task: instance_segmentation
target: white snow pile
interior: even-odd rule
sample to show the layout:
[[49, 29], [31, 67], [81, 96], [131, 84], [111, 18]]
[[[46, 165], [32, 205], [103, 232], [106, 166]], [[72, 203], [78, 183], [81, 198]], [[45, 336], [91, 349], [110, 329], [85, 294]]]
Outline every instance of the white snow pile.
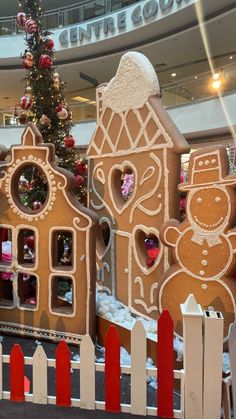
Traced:
[[107, 319], [107, 320], [121, 324], [126, 324], [129, 328], [133, 326], [137, 320], [141, 320], [145, 329], [147, 333], [152, 333], [157, 334], [157, 322], [154, 320], [147, 320], [143, 318], [138, 317], [134, 317], [126, 306], [112, 296], [101, 292], [97, 292], [96, 298], [97, 314]]

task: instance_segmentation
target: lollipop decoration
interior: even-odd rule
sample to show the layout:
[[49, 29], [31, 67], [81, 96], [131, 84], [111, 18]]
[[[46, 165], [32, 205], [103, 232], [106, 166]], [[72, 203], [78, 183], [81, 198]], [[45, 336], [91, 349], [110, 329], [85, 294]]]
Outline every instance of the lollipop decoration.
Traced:
[[26, 19], [25, 26], [25, 30], [30, 34], [32, 34], [36, 32], [37, 30], [37, 26], [36, 22], [32, 19], [28, 19], [27, 21]]
[[20, 12], [19, 14], [18, 12], [16, 19], [17, 23], [20, 27], [24, 27], [27, 20], [26, 14], [22, 12]]

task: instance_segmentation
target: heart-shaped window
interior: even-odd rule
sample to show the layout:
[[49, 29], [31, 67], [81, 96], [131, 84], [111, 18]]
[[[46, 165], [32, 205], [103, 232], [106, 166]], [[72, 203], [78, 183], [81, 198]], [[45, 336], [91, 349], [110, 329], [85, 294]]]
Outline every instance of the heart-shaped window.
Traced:
[[136, 232], [135, 238], [137, 255], [139, 260], [139, 262], [142, 266], [144, 268], [149, 269], [153, 267], [157, 262], [161, 253], [160, 242], [157, 236], [153, 233], [152, 232], [148, 233], [144, 232], [144, 231], [139, 229]]
[[97, 250], [100, 257], [103, 257], [105, 254], [107, 249], [108, 249], [110, 242], [111, 233], [109, 224], [105, 221], [103, 221], [100, 226], [97, 237]]
[[128, 206], [132, 196], [134, 195], [135, 185], [135, 175], [133, 170], [130, 166], [126, 165], [121, 168], [116, 167], [112, 172], [111, 179], [111, 184], [112, 194], [114, 201], [115, 205], [118, 210], [122, 210]]

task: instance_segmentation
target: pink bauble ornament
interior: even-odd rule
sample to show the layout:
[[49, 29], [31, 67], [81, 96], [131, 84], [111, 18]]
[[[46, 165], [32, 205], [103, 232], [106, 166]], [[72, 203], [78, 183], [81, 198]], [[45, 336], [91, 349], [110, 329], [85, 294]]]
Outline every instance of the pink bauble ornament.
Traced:
[[27, 20], [26, 14], [22, 12], [21, 12], [17, 14], [16, 20], [19, 26], [24, 27]]
[[76, 164], [76, 172], [77, 170], [78, 174], [82, 174], [82, 175], [86, 173], [87, 171], [87, 167], [85, 163], [80, 161], [77, 161]]
[[84, 183], [84, 178], [80, 175], [76, 175], [75, 177], [76, 181], [76, 185], [78, 186], [82, 186]]
[[66, 147], [70, 148], [74, 147], [75, 143], [75, 141], [73, 137], [73, 136], [70, 135], [64, 138], [64, 143]]
[[51, 39], [47, 39], [45, 42], [45, 48], [48, 50], [52, 50], [54, 47], [54, 41]]
[[32, 34], [36, 32], [37, 30], [37, 26], [36, 22], [32, 19], [27, 19], [29, 20], [26, 20], [25, 24], [25, 28], [28, 33]]
[[20, 105], [21, 109], [25, 110], [29, 110], [32, 106], [33, 102], [31, 97], [28, 95], [24, 96], [23, 96], [20, 101]]
[[51, 68], [51, 67], [53, 63], [53, 62], [50, 56], [45, 54], [40, 57], [39, 62], [40, 67], [45, 68]]
[[31, 206], [31, 209], [34, 210], [38, 210], [42, 207], [42, 203], [39, 201], [34, 201]]
[[59, 111], [55, 111], [57, 112], [57, 117], [62, 120], [64, 120], [68, 117], [68, 113], [66, 109], [62, 107], [61, 107]]

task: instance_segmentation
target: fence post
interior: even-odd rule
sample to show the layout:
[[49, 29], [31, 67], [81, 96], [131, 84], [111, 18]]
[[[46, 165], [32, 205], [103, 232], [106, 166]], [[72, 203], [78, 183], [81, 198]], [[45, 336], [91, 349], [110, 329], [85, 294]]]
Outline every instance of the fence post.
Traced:
[[46, 355], [42, 346], [38, 346], [33, 356], [33, 403], [43, 404], [47, 404], [47, 389], [48, 391], [47, 384], [47, 359]]
[[56, 406], [62, 406], [67, 407], [71, 406], [71, 394], [70, 361], [70, 352], [67, 345], [65, 341], [60, 341], [56, 350]]
[[203, 399], [202, 395], [203, 387], [203, 335], [202, 331], [203, 323], [203, 312], [200, 305], [197, 304], [193, 294], [190, 294], [184, 304], [181, 304], [181, 309], [183, 317], [183, 328], [184, 350], [184, 360], [185, 382], [185, 417], [188, 419], [203, 419], [203, 405], [202, 401]]
[[224, 320], [221, 313], [208, 310], [204, 312], [204, 372], [203, 395], [203, 415], [204, 419], [220, 419], [221, 415], [222, 378], [222, 363], [223, 341], [223, 332]]
[[94, 410], [95, 408], [95, 352], [94, 345], [89, 335], [85, 335], [81, 341], [80, 350], [80, 407], [84, 409], [90, 409]]
[[132, 330], [131, 335], [131, 413], [146, 416], [146, 404], [147, 400], [146, 389], [147, 384], [146, 383], [146, 332], [143, 325], [141, 321], [137, 320]]
[[23, 353], [19, 344], [14, 344], [12, 351], [11, 349], [10, 358], [10, 400], [14, 401], [21, 402], [25, 400], [24, 393], [24, 357]]
[[234, 413], [233, 417], [236, 418], [236, 323], [234, 323], [230, 325], [229, 340], [229, 347], [230, 367], [231, 373], [232, 387], [233, 407]]
[[113, 412], [118, 413], [121, 411], [120, 404], [120, 348], [120, 337], [116, 328], [113, 324], [109, 328], [107, 333], [105, 337], [105, 410], [109, 412]]
[[158, 360], [157, 365], [158, 370], [157, 373], [157, 384], [158, 382], [157, 391], [157, 411], [158, 417], [165, 418], [171, 418], [175, 417], [173, 412], [174, 406], [173, 396], [174, 388], [174, 353], [173, 346], [174, 332], [174, 328], [173, 321], [167, 309], [163, 311], [158, 321], [158, 345], [157, 349], [158, 353], [157, 360]]

